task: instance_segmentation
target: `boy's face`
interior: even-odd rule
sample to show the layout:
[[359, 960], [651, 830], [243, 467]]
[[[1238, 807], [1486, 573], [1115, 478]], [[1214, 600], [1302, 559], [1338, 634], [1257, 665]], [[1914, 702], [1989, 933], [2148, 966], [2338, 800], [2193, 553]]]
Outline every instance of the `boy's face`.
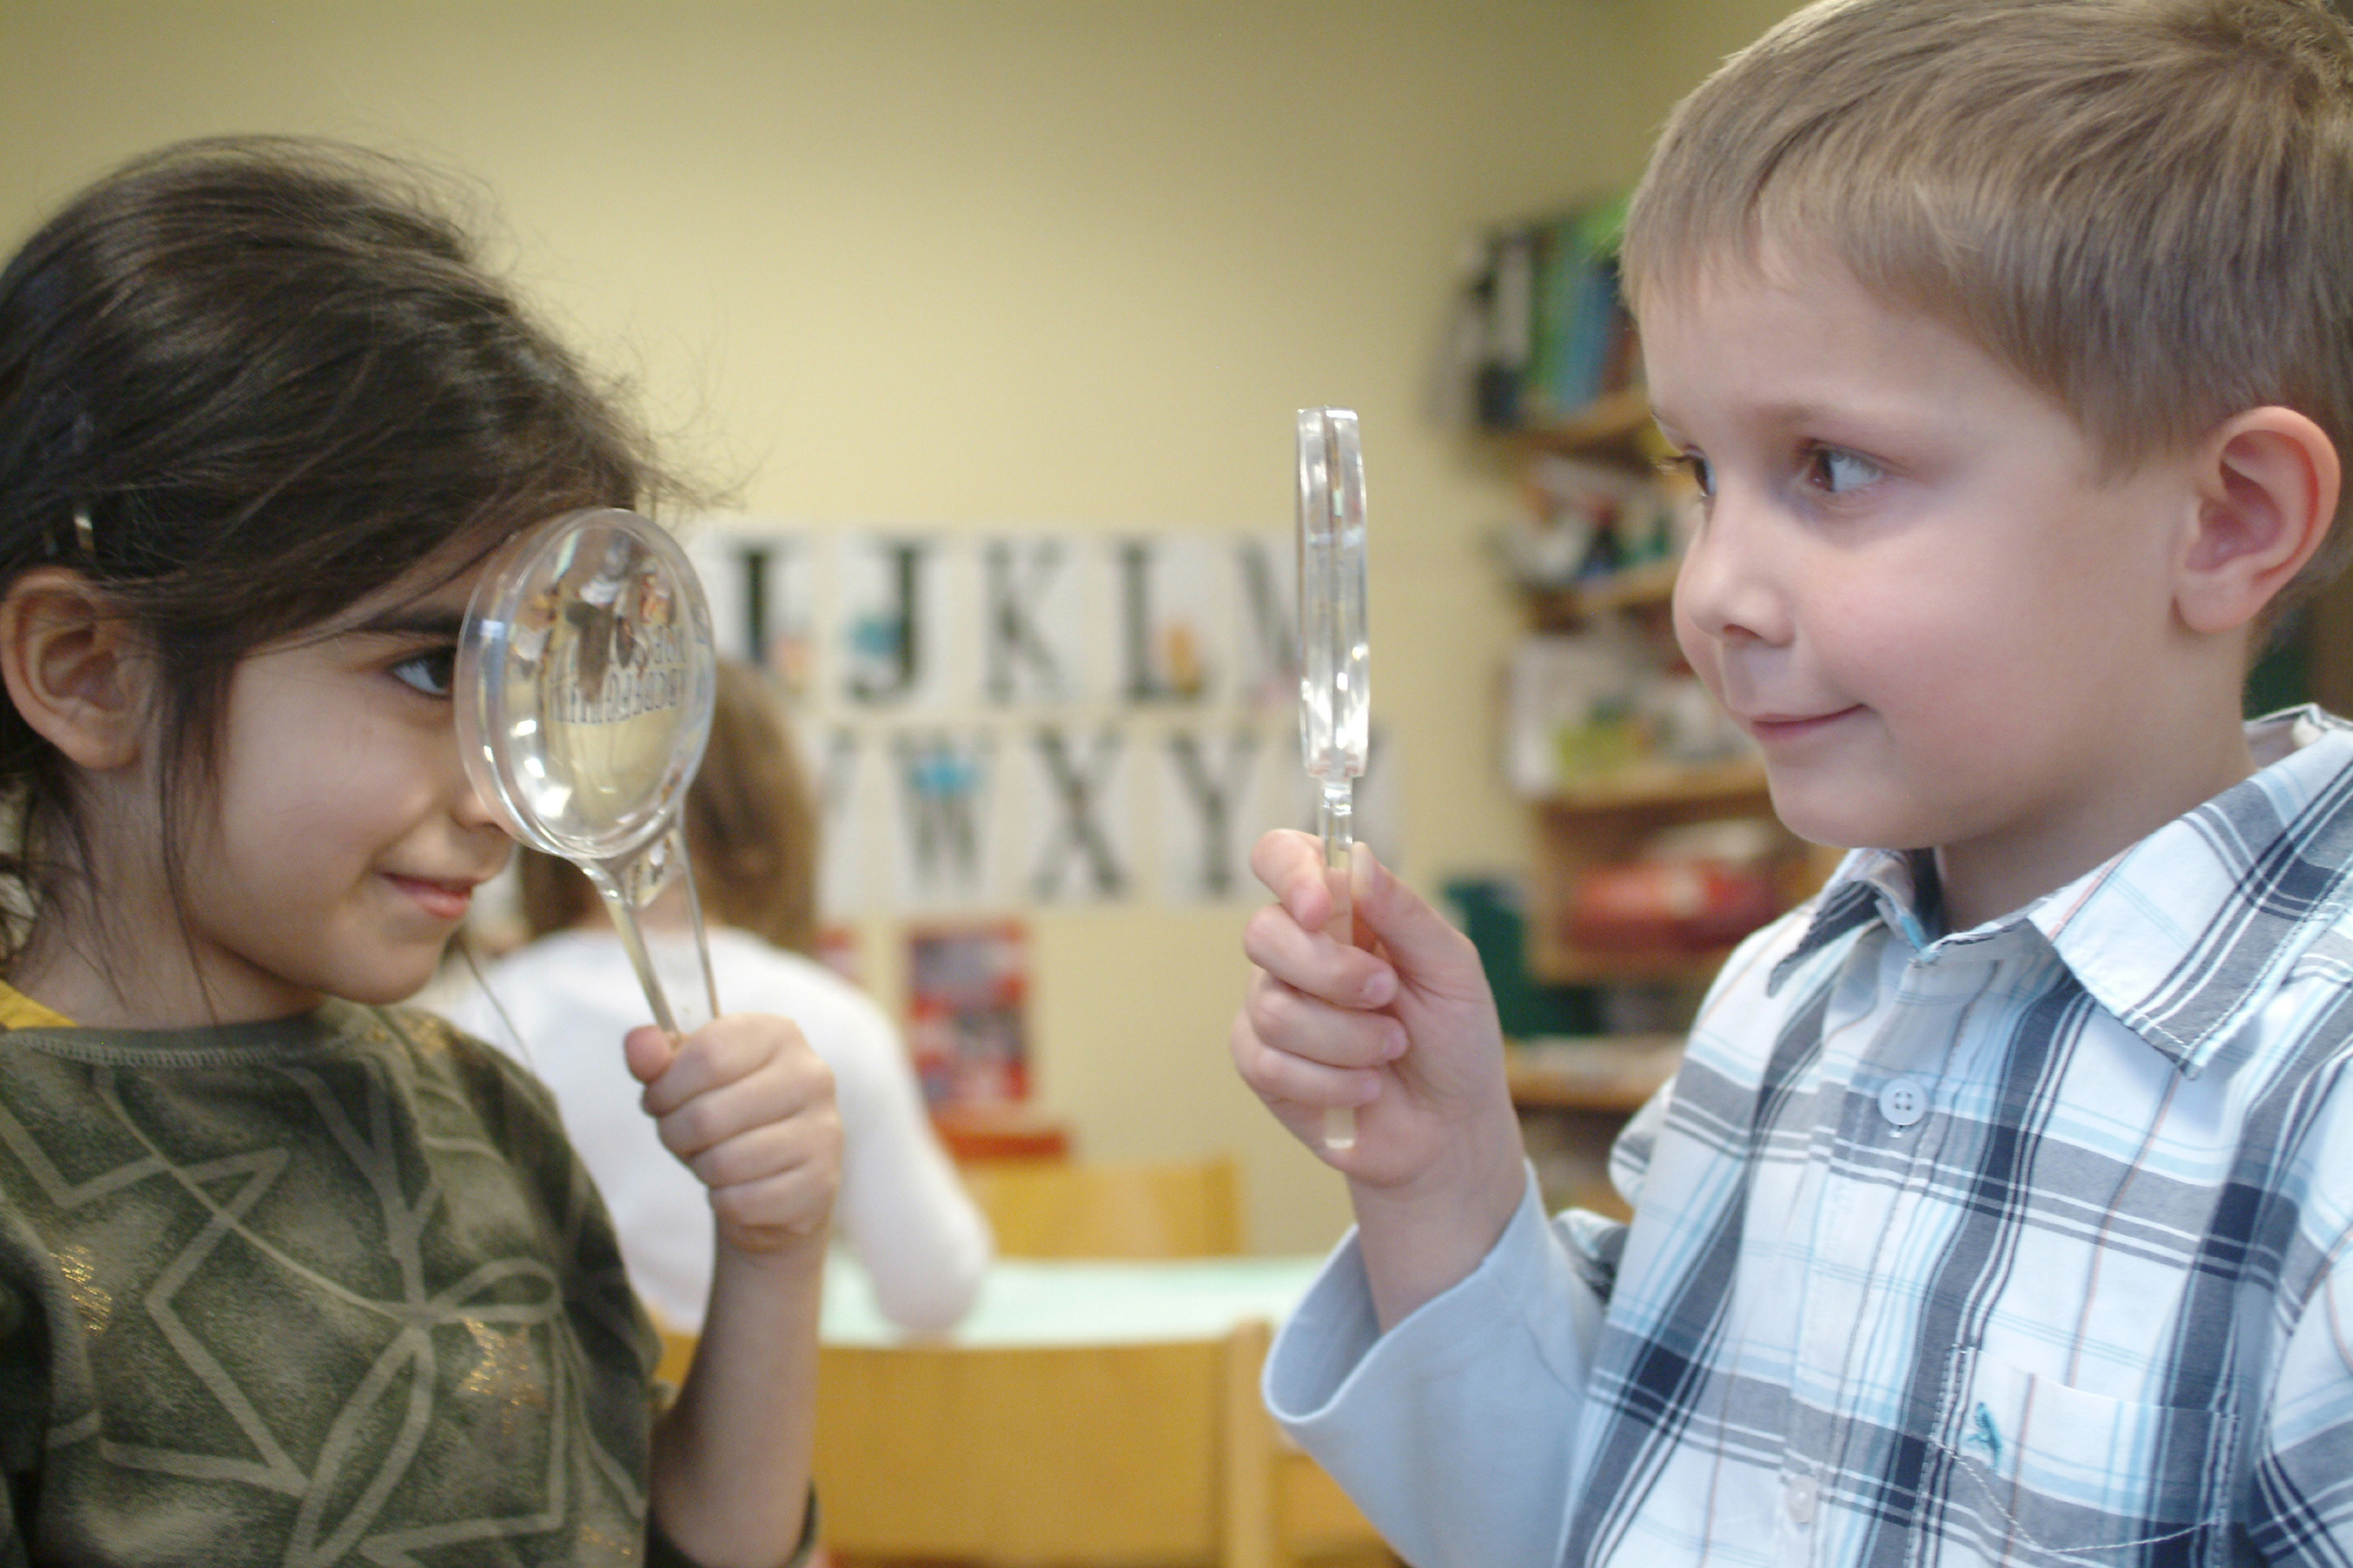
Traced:
[[1832, 845], [1936, 849], [1955, 925], [1988, 918], [2089, 868], [2228, 782], [2185, 781], [2177, 748], [2195, 716], [2172, 709], [2168, 674], [2184, 645], [2173, 610], [2172, 562], [2196, 502], [2186, 455], [2103, 480], [2094, 450], [2070, 415], [2003, 365], [1927, 317], [1881, 304], [1835, 263], [1800, 251], [1768, 250], [1756, 264], [1714, 267], [1694, 286], [1647, 299], [1640, 322], [1650, 392], [1663, 431], [1687, 456], [1709, 497], [1674, 596], [1677, 637], [1701, 679], [1762, 747], [1777, 813], [1800, 836]]

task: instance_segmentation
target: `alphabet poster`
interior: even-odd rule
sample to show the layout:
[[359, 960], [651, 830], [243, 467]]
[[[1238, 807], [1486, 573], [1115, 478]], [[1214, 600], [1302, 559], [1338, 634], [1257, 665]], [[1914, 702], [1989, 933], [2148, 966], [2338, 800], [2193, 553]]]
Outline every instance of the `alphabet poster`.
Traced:
[[[825, 831], [820, 901], [832, 918], [870, 913], [925, 914], [1043, 906], [1255, 901], [1262, 893], [1247, 870], [1251, 844], [1270, 826], [1312, 826], [1314, 797], [1300, 766], [1295, 566], [1291, 533], [951, 532], [922, 528], [824, 530], [746, 517], [702, 523], [687, 541], [709, 592], [721, 652], [761, 662], [786, 684]], [[1375, 626], [1373, 757], [1357, 791], [1359, 834], [1394, 858], [1396, 758], [1379, 720], [1379, 634]]]

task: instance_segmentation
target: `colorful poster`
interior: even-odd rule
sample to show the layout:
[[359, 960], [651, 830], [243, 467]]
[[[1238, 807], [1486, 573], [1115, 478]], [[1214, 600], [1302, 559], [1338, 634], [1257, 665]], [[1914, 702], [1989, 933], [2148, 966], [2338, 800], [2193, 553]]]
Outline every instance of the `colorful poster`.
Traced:
[[1009, 919], [916, 928], [908, 935], [908, 1046], [927, 1100], [933, 1110], [1019, 1101], [1028, 1093], [1026, 1004], [1028, 986], [1025, 927]]

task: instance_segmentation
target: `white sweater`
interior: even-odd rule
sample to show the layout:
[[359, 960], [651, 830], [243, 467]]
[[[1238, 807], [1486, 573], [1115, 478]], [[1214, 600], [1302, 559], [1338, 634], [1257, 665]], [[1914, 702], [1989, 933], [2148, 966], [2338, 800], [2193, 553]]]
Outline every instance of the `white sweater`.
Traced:
[[[714, 927], [709, 936], [720, 1001], [726, 1012], [766, 1012], [791, 1019], [834, 1073], [845, 1151], [834, 1227], [871, 1276], [881, 1313], [911, 1331], [944, 1331], [969, 1309], [992, 1251], [991, 1236], [932, 1130], [897, 1028], [866, 996], [823, 966], [739, 931]], [[497, 1007], [470, 980], [440, 1005], [453, 1022], [523, 1061], [555, 1093], [566, 1129], [611, 1211], [632, 1283], [664, 1325], [693, 1332], [701, 1326], [715, 1242], [704, 1186], [662, 1146], [623, 1060], [620, 1040], [628, 1029], [651, 1021], [651, 1012], [620, 940], [607, 930], [556, 932], [506, 956], [483, 976]], [[669, 994], [683, 1012], [700, 988], [690, 957]], [[666, 979], [681, 967], [679, 954], [666, 951], [657, 960]]]

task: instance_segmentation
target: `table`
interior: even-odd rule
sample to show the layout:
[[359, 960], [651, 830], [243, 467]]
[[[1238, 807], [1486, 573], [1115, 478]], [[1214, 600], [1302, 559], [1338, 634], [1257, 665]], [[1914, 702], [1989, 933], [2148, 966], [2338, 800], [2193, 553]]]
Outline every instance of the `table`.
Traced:
[[1366, 1561], [1391, 1562], [1369, 1525], [1323, 1471], [1275, 1431], [1257, 1392], [1270, 1329], [1294, 1310], [1325, 1262], [1321, 1256], [1149, 1261], [1000, 1260], [991, 1265], [969, 1317], [947, 1336], [911, 1337], [880, 1317], [862, 1269], [839, 1254], [828, 1268], [822, 1331], [817, 1479], [829, 1543], [842, 1562], [923, 1558], [991, 1562], [1216, 1563], [1228, 1568], [1280, 1568], [1308, 1553], [1364, 1552]]
[[[987, 1271], [972, 1312], [941, 1341], [973, 1347], [1114, 1344], [1219, 1337], [1246, 1320], [1261, 1320], [1279, 1327], [1302, 1299], [1325, 1262], [1324, 1255], [1140, 1261], [997, 1259]], [[828, 1262], [821, 1333], [826, 1344], [874, 1346], [905, 1344], [911, 1337], [878, 1313], [868, 1277], [853, 1257], [839, 1248]]]

